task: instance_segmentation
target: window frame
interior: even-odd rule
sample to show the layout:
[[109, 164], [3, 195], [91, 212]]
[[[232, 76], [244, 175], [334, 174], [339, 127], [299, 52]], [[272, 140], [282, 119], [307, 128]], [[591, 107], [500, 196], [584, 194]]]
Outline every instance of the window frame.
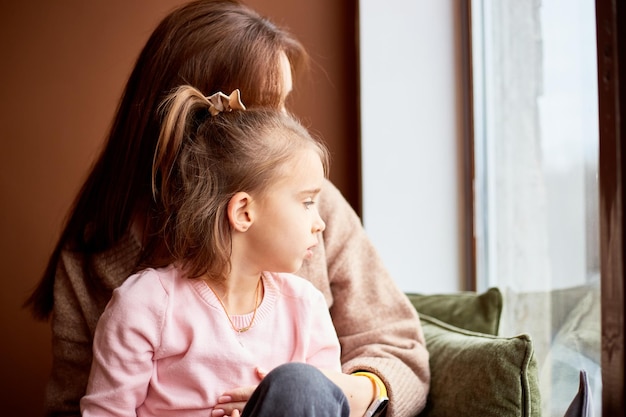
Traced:
[[596, 0], [596, 17], [599, 111], [600, 124], [599, 143], [600, 250], [601, 268], [601, 307], [602, 327], [601, 332], [602, 402], [603, 416], [615, 416], [624, 411], [624, 368], [625, 362], [624, 339], [624, 273], [625, 267], [624, 244], [625, 231], [624, 216], [624, 182], [626, 147], [622, 145], [626, 143], [626, 37], [626, 27], [617, 23], [626, 21], [626, 3], [612, 0]]

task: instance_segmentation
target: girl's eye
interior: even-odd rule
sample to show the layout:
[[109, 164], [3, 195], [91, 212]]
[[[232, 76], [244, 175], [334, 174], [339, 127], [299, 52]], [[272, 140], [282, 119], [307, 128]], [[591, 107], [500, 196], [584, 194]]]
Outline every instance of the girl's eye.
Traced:
[[312, 200], [308, 200], [303, 203], [306, 209], [307, 207], [307, 209], [311, 206], [315, 204], [316, 203]]

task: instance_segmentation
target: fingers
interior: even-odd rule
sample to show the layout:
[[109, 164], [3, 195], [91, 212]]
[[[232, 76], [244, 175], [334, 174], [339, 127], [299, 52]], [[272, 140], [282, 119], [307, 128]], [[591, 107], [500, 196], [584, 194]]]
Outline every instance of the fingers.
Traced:
[[261, 380], [265, 378], [266, 375], [267, 377], [268, 371], [262, 368], [257, 367], [255, 370], [257, 375]]
[[218, 404], [222, 404], [234, 402], [247, 402], [256, 388], [256, 386], [247, 386], [243, 387], [238, 387], [223, 393], [218, 399]]
[[211, 413], [211, 417], [222, 417], [226, 416], [235, 417], [239, 417], [241, 412], [240, 410], [243, 410], [245, 403], [230, 403], [228, 404], [218, 405], [213, 409]]
[[[218, 398], [217, 403], [211, 413], [211, 417], [222, 417], [226, 416], [235, 417], [240, 417], [241, 413], [247, 402], [256, 388], [256, 386], [246, 386], [244, 387], [239, 387], [225, 392]], [[269, 373], [265, 369], [256, 367], [255, 370], [256, 374], [261, 381]]]
[[245, 387], [240, 387], [226, 392], [218, 398], [218, 402], [211, 413], [211, 417], [221, 417], [226, 416], [235, 417], [239, 417], [241, 412], [255, 389], [255, 386], [249, 386]]
[[220, 403], [215, 406], [211, 413], [211, 417], [221, 417], [225, 416], [238, 417], [245, 406], [247, 402], [230, 402], [226, 403]]

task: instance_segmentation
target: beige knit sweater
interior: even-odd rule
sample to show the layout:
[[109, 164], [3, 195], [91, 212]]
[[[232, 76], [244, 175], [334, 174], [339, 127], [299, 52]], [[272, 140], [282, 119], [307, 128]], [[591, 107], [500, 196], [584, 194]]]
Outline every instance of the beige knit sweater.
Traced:
[[[320, 213], [326, 224], [321, 243], [316, 250], [314, 258], [308, 261], [298, 275], [308, 278], [326, 297], [342, 348], [343, 371], [348, 374], [358, 370], [372, 371], [381, 377], [389, 390], [390, 402], [387, 417], [407, 417], [415, 415], [424, 408], [430, 381], [427, 350], [418, 316], [408, 300], [393, 282], [364, 231], [358, 217], [337, 189], [328, 181], [320, 197]], [[92, 341], [97, 322], [109, 299], [95, 298], [83, 279], [81, 255], [65, 251], [57, 268], [54, 290], [54, 309], [52, 321], [53, 345], [53, 364], [45, 401], [47, 416], [80, 415], [79, 400], [85, 393], [92, 357]], [[99, 255], [90, 266], [95, 274], [112, 289], [120, 285], [130, 274], [136, 265], [140, 250], [139, 244], [129, 235], [114, 247]]]

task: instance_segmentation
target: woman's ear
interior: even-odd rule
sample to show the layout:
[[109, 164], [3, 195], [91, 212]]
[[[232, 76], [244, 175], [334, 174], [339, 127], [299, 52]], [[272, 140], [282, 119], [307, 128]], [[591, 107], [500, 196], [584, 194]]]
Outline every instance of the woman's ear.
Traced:
[[253, 217], [251, 214], [251, 208], [252, 198], [248, 193], [242, 192], [237, 192], [229, 201], [227, 212], [230, 224], [233, 229], [240, 232], [246, 232], [253, 223]]

